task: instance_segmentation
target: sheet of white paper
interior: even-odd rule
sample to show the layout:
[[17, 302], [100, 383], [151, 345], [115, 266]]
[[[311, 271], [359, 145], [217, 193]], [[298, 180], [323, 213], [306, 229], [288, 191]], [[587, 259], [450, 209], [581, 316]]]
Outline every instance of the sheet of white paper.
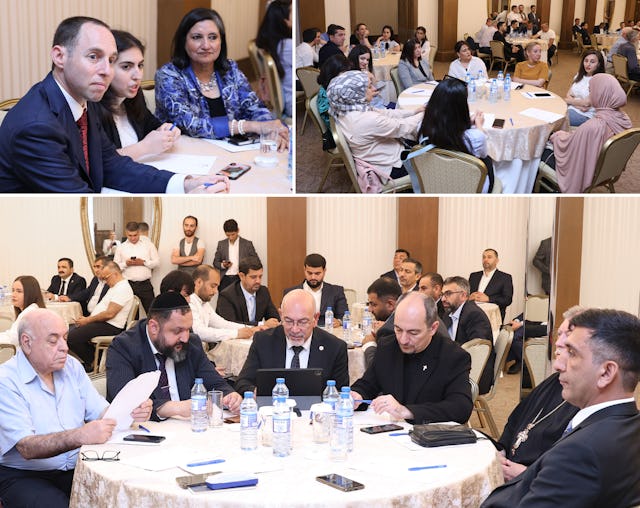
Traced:
[[429, 100], [431, 96], [418, 95], [414, 97], [403, 98], [402, 101], [403, 107], [413, 107], [417, 108], [426, 104]]
[[528, 109], [521, 111], [520, 114], [525, 116], [550, 123], [556, 122], [558, 120], [564, 118], [564, 115], [559, 114], [547, 111], [537, 108], [528, 108]]
[[198, 175], [206, 175], [211, 172], [212, 166], [216, 159], [216, 156], [206, 155], [172, 154], [166, 153], [158, 156], [154, 156], [152, 160], [147, 161], [143, 159], [139, 162], [153, 166], [158, 169], [166, 170], [181, 174]]
[[128, 429], [131, 425], [134, 419], [129, 415], [133, 410], [148, 398], [156, 387], [160, 376], [160, 370], [147, 372], [128, 382], [115, 397], [105, 413], [104, 418], [112, 418], [117, 421], [116, 430], [123, 430]]
[[492, 113], [484, 113], [484, 119], [483, 128], [486, 129], [491, 128], [495, 119], [496, 115]]
[[[184, 460], [188, 460], [188, 452], [177, 454], [175, 449], [171, 450], [164, 449], [142, 455], [130, 456], [127, 454], [121, 454], [120, 461], [121, 463], [150, 471], [160, 471], [168, 469], [175, 468], [178, 464]], [[214, 468], [208, 471], [219, 470]]]
[[248, 151], [255, 150], [259, 150], [260, 146], [260, 142], [247, 145], [238, 146], [227, 142], [223, 140], [218, 140], [206, 139], [206, 141], [227, 151], [232, 153]]

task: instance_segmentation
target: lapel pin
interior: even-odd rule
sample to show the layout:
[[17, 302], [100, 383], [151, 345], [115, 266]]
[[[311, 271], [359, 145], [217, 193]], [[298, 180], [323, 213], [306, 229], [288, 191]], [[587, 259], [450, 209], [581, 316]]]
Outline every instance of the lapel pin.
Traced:
[[325, 350], [324, 349], [324, 346], [322, 345], [320, 345], [318, 349], [321, 351]]
[[427, 370], [427, 365], [423, 365], [423, 372]]

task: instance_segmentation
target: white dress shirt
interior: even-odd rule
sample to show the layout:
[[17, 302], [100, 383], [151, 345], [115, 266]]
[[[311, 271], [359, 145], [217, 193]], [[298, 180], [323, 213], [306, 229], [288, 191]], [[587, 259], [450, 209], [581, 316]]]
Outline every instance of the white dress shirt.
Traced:
[[193, 319], [193, 323], [192, 328], [194, 333], [198, 335], [203, 342], [214, 343], [237, 337], [237, 330], [245, 326], [242, 324], [229, 321], [219, 316], [208, 302], [203, 302], [197, 294], [193, 293], [190, 297], [189, 305], [192, 311]]
[[496, 270], [495, 268], [494, 270], [493, 270], [487, 274], [483, 271], [483, 273], [480, 281], [478, 287], [478, 291], [484, 293], [486, 289], [486, 288], [494, 274]]
[[574, 416], [570, 422], [571, 429], [575, 429], [576, 427], [590, 416], [598, 411], [614, 405], [626, 403], [630, 402], [634, 402], [634, 398], [627, 398], [625, 399], [619, 399], [605, 402], [586, 407], [577, 412]]
[[89, 300], [87, 304], [87, 310], [91, 313], [94, 309], [98, 303], [100, 296], [105, 284], [106, 284], [103, 280], [99, 280], [98, 284], [93, 294]]
[[[303, 349], [299, 352], [299, 356], [300, 368], [307, 368], [309, 359], [311, 337], [305, 341], [302, 345]], [[294, 356], [293, 345], [287, 337], [286, 341], [287, 345], [286, 351], [285, 368], [290, 368], [292, 360]]]
[[108, 290], [103, 299], [99, 302], [91, 313], [92, 316], [96, 315], [107, 310], [108, 306], [112, 302], [122, 307], [118, 313], [111, 319], [105, 322], [115, 327], [123, 329], [126, 325], [127, 318], [132, 306], [134, 294], [127, 280], [123, 279]]
[[303, 284], [303, 290], [309, 293], [313, 296], [315, 303], [315, 312], [320, 312], [321, 306], [321, 302], [323, 282], [317, 290], [313, 290], [308, 284], [306, 279]]
[[229, 247], [228, 250], [229, 254], [228, 261], [231, 261], [231, 266], [226, 270], [226, 275], [238, 275], [239, 255], [239, 243], [240, 245], [239, 236], [233, 244], [229, 240], [228, 243]]
[[[122, 271], [123, 276], [128, 280], [133, 281], [142, 281], [150, 279], [152, 275], [152, 270], [159, 265], [159, 258], [157, 250], [155, 246], [150, 240], [140, 237], [137, 243], [133, 244], [127, 240], [118, 247], [114, 256], [114, 261], [118, 264]], [[134, 256], [139, 259], [144, 260], [144, 265], [136, 266], [127, 266], [126, 261]]]
[[[169, 394], [172, 401], [179, 401], [180, 399], [175, 372], [175, 364], [173, 359], [166, 355], [165, 368], [167, 375], [169, 386]], [[148, 334], [148, 330], [146, 330], [148, 342], [152, 352], [156, 366], [158, 371], [160, 366], [159, 361], [155, 355], [159, 352], [154, 345], [150, 339]]]
[[313, 64], [318, 62], [318, 52], [309, 43], [303, 42], [296, 47], [296, 68], [308, 66], [313, 66]]

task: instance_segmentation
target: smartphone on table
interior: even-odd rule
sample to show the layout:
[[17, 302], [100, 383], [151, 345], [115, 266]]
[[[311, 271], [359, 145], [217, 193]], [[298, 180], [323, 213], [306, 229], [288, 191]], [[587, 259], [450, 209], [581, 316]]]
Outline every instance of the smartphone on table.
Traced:
[[156, 444], [166, 439], [164, 436], [151, 435], [147, 434], [131, 434], [124, 437], [123, 440], [126, 441], [136, 442], [143, 443], [151, 443]]
[[325, 484], [342, 491], [347, 492], [364, 489], [364, 485], [358, 482], [352, 480], [343, 476], [336, 474], [329, 474], [325, 475], [316, 477], [316, 480], [321, 483]]
[[247, 164], [239, 163], [231, 163], [221, 170], [216, 174], [223, 176], [227, 176], [231, 180], [235, 180], [250, 170], [251, 166]]
[[492, 127], [498, 129], [502, 129], [504, 126], [505, 120], [503, 119], [495, 118]]
[[375, 434], [388, 432], [400, 430], [403, 430], [403, 427], [396, 424], [386, 424], [384, 425], [379, 425], [366, 427], [362, 427], [360, 430], [363, 432], [370, 434]]

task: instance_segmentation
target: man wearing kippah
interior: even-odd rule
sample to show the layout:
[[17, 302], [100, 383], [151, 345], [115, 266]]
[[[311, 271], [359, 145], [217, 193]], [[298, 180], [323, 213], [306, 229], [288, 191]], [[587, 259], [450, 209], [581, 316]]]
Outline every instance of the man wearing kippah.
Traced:
[[207, 390], [220, 390], [224, 393], [223, 402], [233, 413], [238, 411], [242, 398], [218, 373], [205, 355], [200, 337], [189, 332], [193, 322], [191, 310], [186, 300], [181, 294], [174, 292], [165, 292], [155, 298], [150, 307], [147, 319], [140, 320], [137, 325], [116, 337], [109, 348], [107, 356], [107, 398], [110, 402], [126, 384], [130, 380], [145, 372], [160, 370], [161, 374], [158, 386], [150, 397], [153, 402], [153, 411], [151, 419], [158, 421], [174, 416], [190, 417], [190, 392], [196, 378], [202, 378]]

